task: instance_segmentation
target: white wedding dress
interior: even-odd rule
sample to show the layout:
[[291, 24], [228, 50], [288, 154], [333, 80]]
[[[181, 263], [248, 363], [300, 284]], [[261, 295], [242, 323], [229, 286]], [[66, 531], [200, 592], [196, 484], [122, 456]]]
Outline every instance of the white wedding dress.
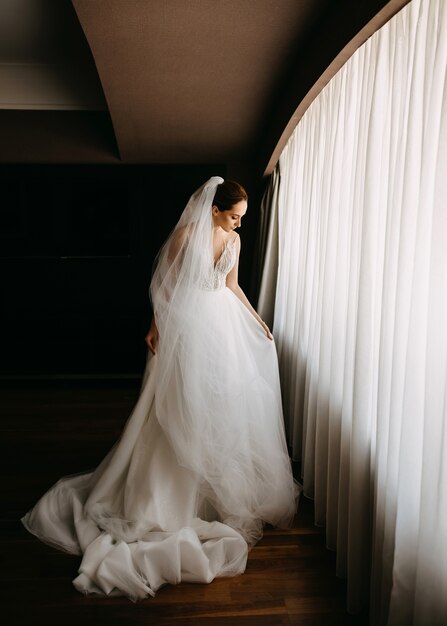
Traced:
[[[49, 545], [70, 553], [82, 555], [79, 574], [72, 583], [85, 594], [124, 595], [135, 601], [153, 594], [164, 584], [184, 581], [208, 583], [218, 576], [234, 576], [245, 571], [248, 550], [261, 536], [264, 523], [285, 527], [291, 526], [296, 509], [300, 488], [293, 478], [285, 440], [276, 350], [259, 323], [225, 283], [226, 276], [235, 263], [236, 251], [234, 242], [226, 246], [215, 266], [212, 284], [203, 284], [194, 304], [197, 311], [197, 332], [185, 332], [169, 357], [188, 367], [174, 367], [168, 387], [164, 421], [159, 419], [156, 408], [159, 356], [149, 353], [139, 397], [120, 438], [93, 472], [64, 476], [50, 488], [21, 520], [27, 530]], [[200, 330], [205, 324], [208, 329], [207, 342], [215, 338], [213, 345], [201, 346]], [[188, 425], [189, 414], [196, 420]]]

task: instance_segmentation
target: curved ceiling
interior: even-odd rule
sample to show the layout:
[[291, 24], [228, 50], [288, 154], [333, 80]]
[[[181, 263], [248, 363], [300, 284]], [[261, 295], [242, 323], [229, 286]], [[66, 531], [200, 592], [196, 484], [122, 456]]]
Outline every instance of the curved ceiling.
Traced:
[[327, 66], [335, 68], [334, 61], [355, 51], [347, 43], [361, 44], [354, 36], [385, 7], [403, 5], [405, 0], [289, 0], [56, 0], [2, 0], [0, 7], [0, 162], [222, 163], [248, 168], [261, 175], [297, 118], [297, 108], [328, 80]]
[[326, 1], [322, 0], [196, 0], [170, 0], [166, 2], [139, 0], [72, 0], [93, 53], [111, 114], [121, 157], [125, 162], [219, 162], [234, 158], [250, 149], [258, 133], [277, 75], [281, 73], [291, 51]]

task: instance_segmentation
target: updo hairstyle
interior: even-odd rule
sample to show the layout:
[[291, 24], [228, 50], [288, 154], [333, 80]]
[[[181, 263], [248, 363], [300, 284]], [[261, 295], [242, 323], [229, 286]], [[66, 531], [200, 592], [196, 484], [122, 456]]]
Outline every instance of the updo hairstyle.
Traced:
[[245, 189], [237, 182], [230, 180], [225, 180], [224, 182], [218, 185], [213, 201], [212, 205], [217, 207], [221, 212], [229, 210], [233, 207], [232, 206], [243, 200], [248, 201], [248, 195]]

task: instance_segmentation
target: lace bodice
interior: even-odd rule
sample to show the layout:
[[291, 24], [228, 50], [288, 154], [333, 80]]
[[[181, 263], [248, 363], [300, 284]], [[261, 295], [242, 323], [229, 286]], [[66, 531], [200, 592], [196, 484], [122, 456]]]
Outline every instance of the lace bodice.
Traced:
[[215, 264], [211, 280], [206, 282], [203, 287], [208, 290], [219, 290], [225, 287], [227, 274], [230, 272], [234, 265], [236, 260], [236, 244], [237, 236], [231, 241], [226, 241], [222, 252]]

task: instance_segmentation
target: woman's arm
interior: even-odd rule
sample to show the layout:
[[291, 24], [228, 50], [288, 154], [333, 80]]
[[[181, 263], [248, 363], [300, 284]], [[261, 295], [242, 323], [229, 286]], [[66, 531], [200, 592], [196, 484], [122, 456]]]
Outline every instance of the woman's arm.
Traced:
[[266, 323], [262, 319], [253, 307], [238, 283], [238, 270], [240, 251], [240, 239], [239, 235], [236, 235], [236, 260], [232, 269], [228, 274], [226, 278], [226, 286], [233, 291], [240, 300], [252, 314], [261, 325], [266, 333], [266, 336], [270, 339], [274, 339]]
[[[170, 272], [170, 282], [174, 282], [178, 271], [180, 271], [185, 242], [188, 233], [186, 227], [180, 227], [172, 235], [167, 251], [166, 260], [166, 270]], [[148, 347], [155, 356], [158, 347], [159, 337], [159, 333], [155, 319], [155, 315], [153, 315], [151, 321], [149, 330], [145, 338]], [[170, 292], [166, 285], [160, 287], [165, 299], [169, 299]]]

